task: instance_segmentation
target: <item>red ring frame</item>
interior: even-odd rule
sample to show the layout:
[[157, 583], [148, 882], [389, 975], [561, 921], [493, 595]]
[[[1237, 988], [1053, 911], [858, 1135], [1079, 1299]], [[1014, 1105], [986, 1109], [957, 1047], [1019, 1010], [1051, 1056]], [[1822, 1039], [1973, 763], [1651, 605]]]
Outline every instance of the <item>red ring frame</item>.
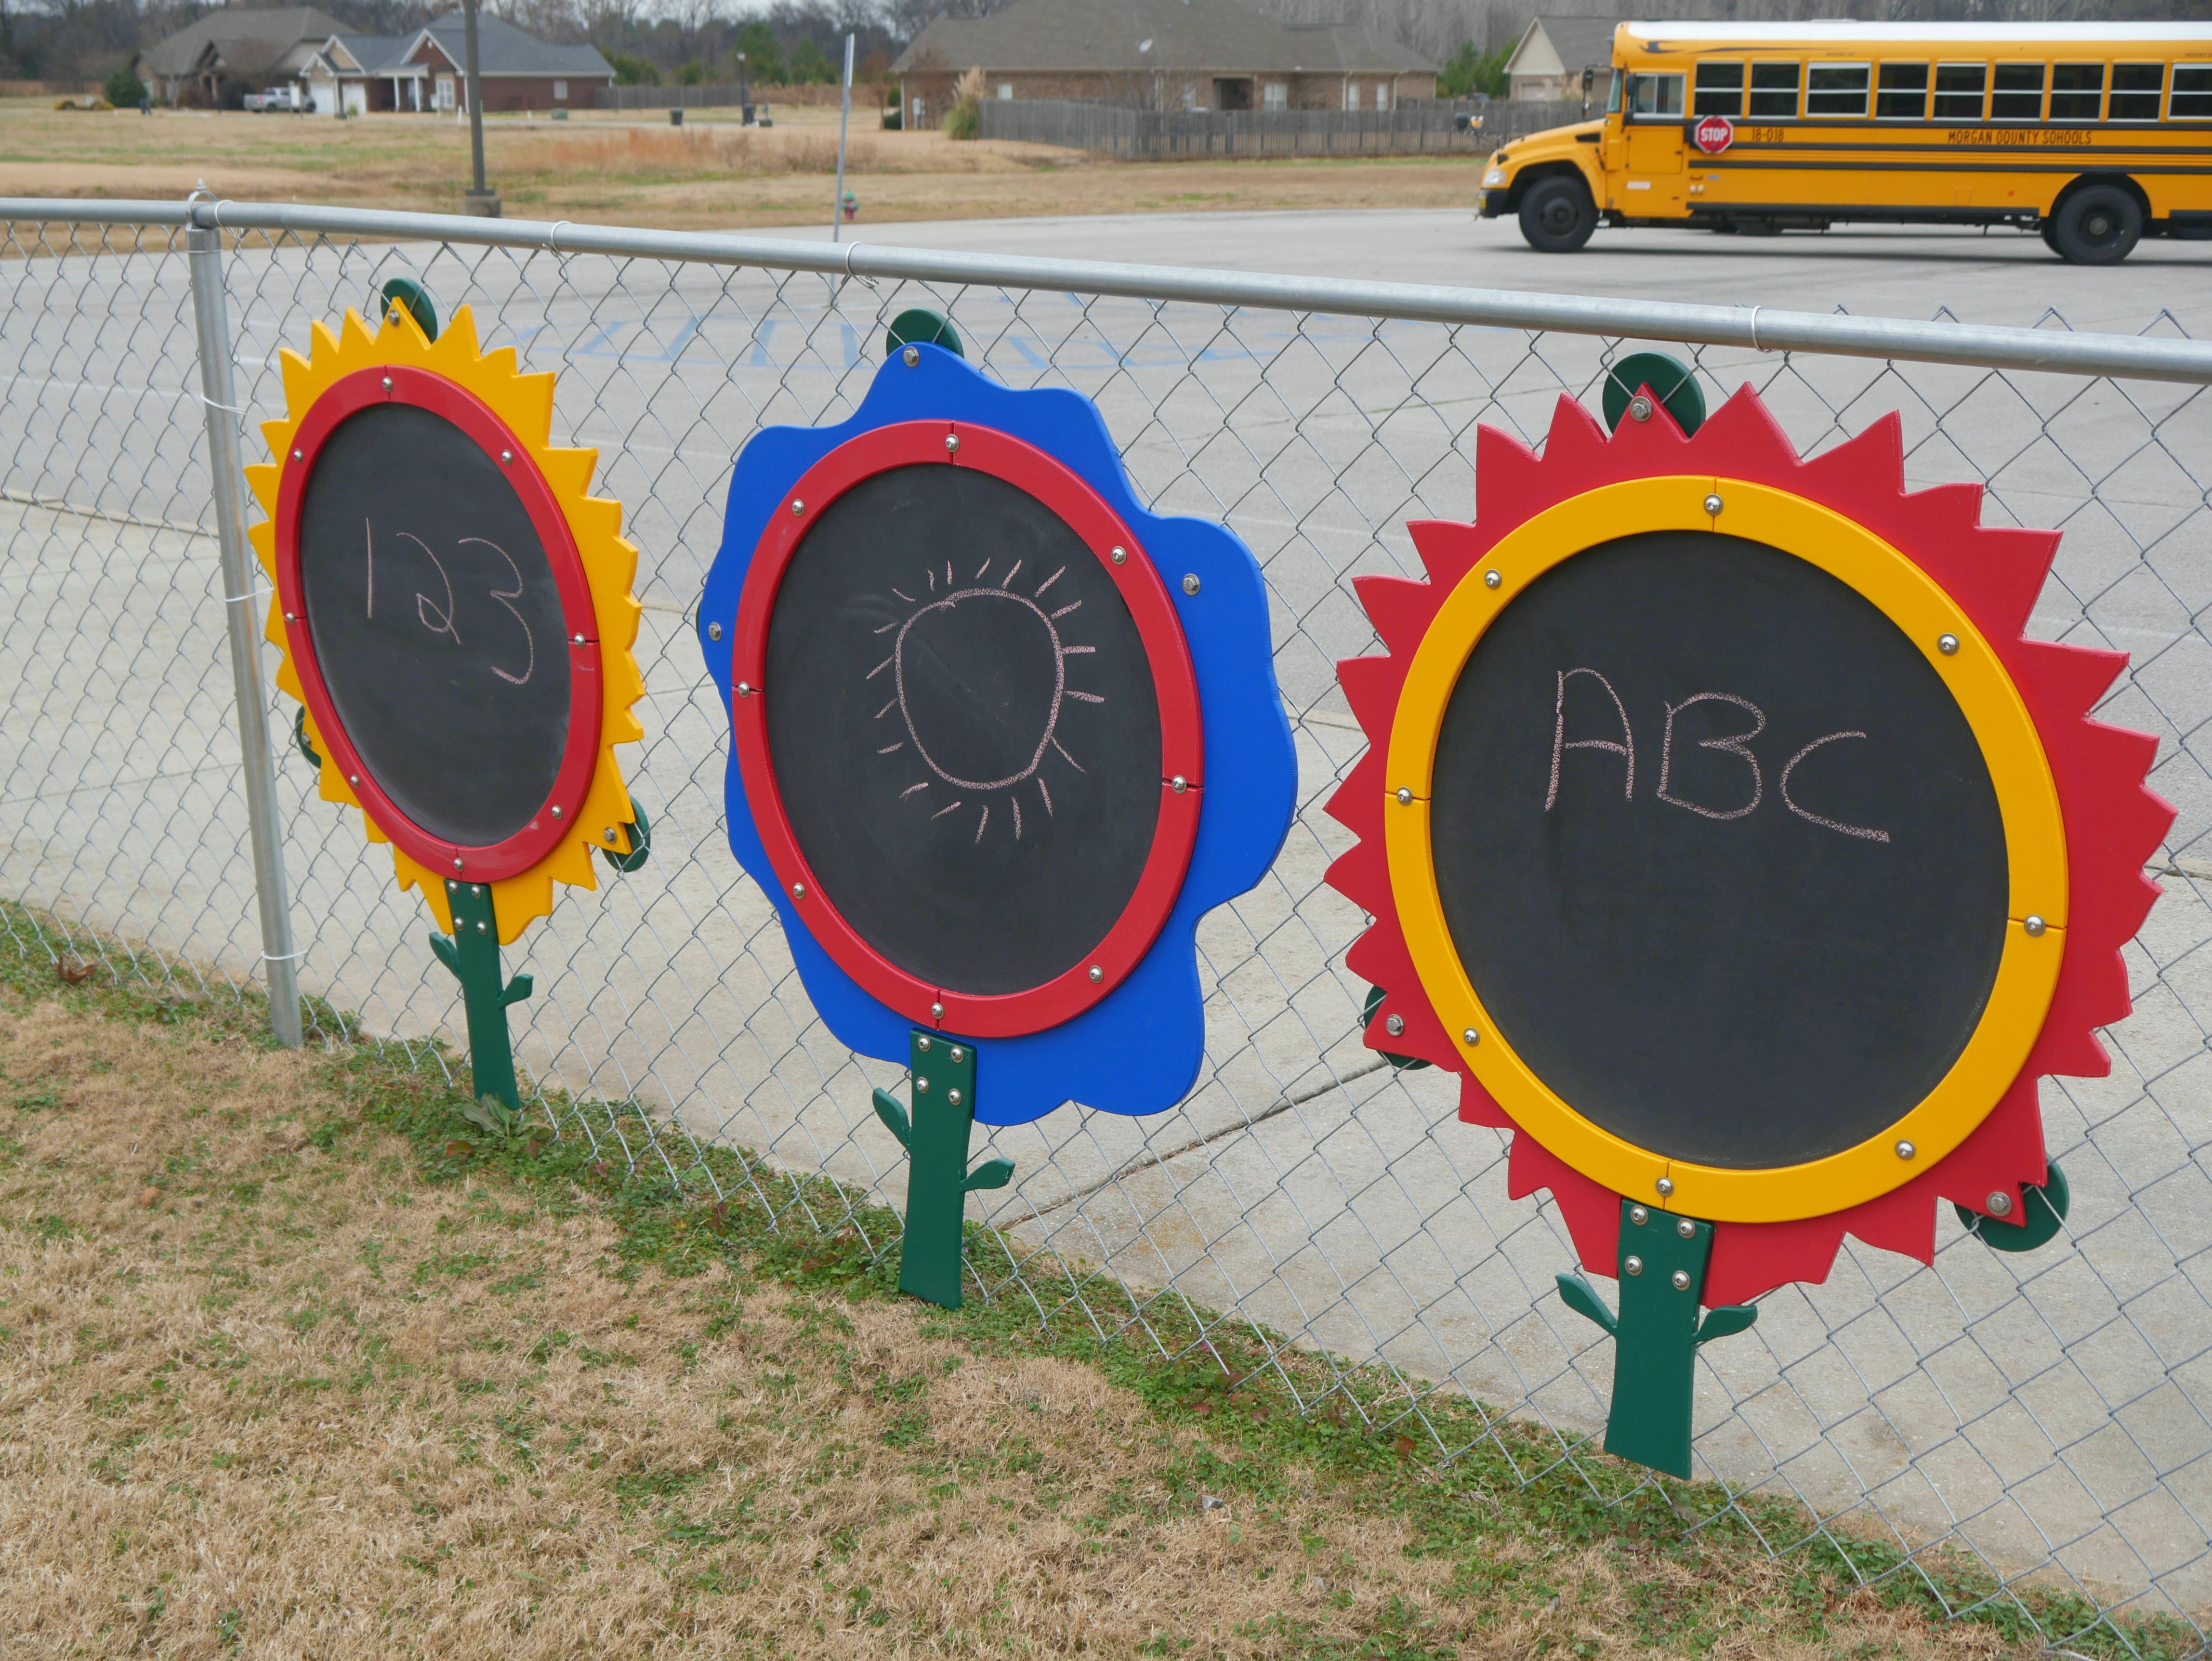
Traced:
[[[1119, 514], [1086, 481], [1048, 453], [1000, 429], [940, 419], [890, 423], [848, 440], [817, 462], [777, 501], [752, 554], [734, 619], [731, 675], [733, 743], [757, 829], [784, 894], [830, 957], [865, 991], [914, 1023], [983, 1038], [1021, 1036], [1066, 1022], [1104, 1000], [1136, 969], [1158, 937], [1180, 895], [1197, 833], [1202, 785], [1203, 735], [1194, 670], [1180, 619], [1157, 568]], [[1160, 709], [1163, 781], [1152, 845], [1135, 889], [1114, 926], [1084, 960], [1052, 980], [1018, 993], [979, 996], [937, 987], [892, 964], [857, 933], [828, 898], [798, 847], [770, 764], [763, 703], [767, 634], [776, 594], [796, 549], [828, 506], [868, 477], [915, 464], [971, 467], [1001, 479], [1038, 500], [1075, 531], [1121, 594], [1145, 647]], [[1113, 547], [1127, 550], [1126, 564], [1110, 561]]]
[[[366, 814], [401, 850], [427, 869], [479, 883], [513, 878], [539, 864], [573, 831], [598, 765], [604, 701], [596, 610], [574, 536], [553, 490], [523, 443], [493, 410], [465, 386], [441, 374], [403, 366], [378, 366], [350, 373], [332, 383], [303, 414], [292, 436], [292, 452], [282, 457], [275, 526], [276, 577], [289, 655], [315, 728]], [[383, 402], [412, 405], [448, 421], [495, 459], [505, 452], [514, 459], [502, 465], [547, 555], [561, 598], [569, 656], [571, 700], [568, 743], [551, 789], [528, 824], [498, 843], [473, 847], [434, 836], [412, 821], [380, 786], [346, 733], [326, 688], [308, 626], [301, 581], [299, 533], [305, 490], [321, 449], [346, 417]]]

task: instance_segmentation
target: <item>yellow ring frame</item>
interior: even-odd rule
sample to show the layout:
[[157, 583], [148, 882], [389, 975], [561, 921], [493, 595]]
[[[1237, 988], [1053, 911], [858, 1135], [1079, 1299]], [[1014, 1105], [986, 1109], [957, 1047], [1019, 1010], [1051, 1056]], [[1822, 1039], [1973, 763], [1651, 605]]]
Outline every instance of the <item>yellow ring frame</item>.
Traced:
[[[1626, 1196], [1665, 1201], [1668, 1208], [1717, 1222], [1776, 1222], [1836, 1213], [1892, 1191], [1954, 1151], [1985, 1117], [2018, 1075], [2048, 1013], [2063, 953], [2069, 896], [2061, 806], [2036, 725], [2005, 668], [1969, 615], [1929, 576], [1893, 546], [1838, 512], [1775, 487], [1712, 476], [1669, 476], [1605, 485], [1557, 504], [1506, 534], [1444, 599], [1411, 662], [1389, 733], [1383, 807], [1388, 870], [1401, 925], [1423, 988], [1470, 1071], [1522, 1129], [1577, 1170]], [[1629, 533], [1670, 530], [1715, 532], [1765, 543], [1816, 565], [1876, 605], [1921, 650], [1966, 714], [1996, 788], [2008, 852], [2009, 922], [1994, 985], [1981, 1019], [1960, 1057], [1936, 1088], [1875, 1138], [1819, 1160], [1764, 1170], [1732, 1170], [1672, 1159], [1632, 1145], [1594, 1123], [1553, 1091], [1506, 1042], [1474, 988], [1449, 934], [1436, 879], [1429, 819], [1432, 770], [1441, 722], [1464, 666], [1489, 626], [1540, 575], [1577, 553]], [[2031, 914], [2044, 921], [2040, 936], [2024, 928]], [[1953, 654], [1938, 648], [1946, 633], [1960, 642]], [[1707, 514], [1706, 498], [1717, 496], [1722, 512]]]

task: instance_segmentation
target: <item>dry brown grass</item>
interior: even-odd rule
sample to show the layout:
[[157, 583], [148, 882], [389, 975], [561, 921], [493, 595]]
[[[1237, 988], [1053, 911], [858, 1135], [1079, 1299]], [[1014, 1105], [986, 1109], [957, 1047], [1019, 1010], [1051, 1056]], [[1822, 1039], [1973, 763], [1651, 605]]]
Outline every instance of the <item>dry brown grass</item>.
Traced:
[[[797, 173], [835, 173], [838, 145], [834, 130], [761, 131], [696, 126], [586, 133], [544, 143], [516, 157], [524, 167], [573, 177], [586, 173], [630, 180], [660, 174], [670, 178], [703, 179]], [[862, 136], [848, 139], [846, 162], [848, 174], [984, 172], [994, 164], [1010, 170], [1022, 159], [1002, 149], [975, 153], [964, 147], [896, 145], [883, 138]]]
[[216, 1028], [103, 1018], [91, 989], [63, 1002], [0, 994], [0, 1656], [590, 1658], [1021, 1654], [1395, 1657], [1649, 1653], [1650, 1608], [1680, 1601], [1728, 1657], [1995, 1655], [1991, 1635], [1847, 1600], [1812, 1626], [1787, 1612], [1794, 1569], [1740, 1555], [1725, 1566], [1481, 1532], [1479, 1509], [1456, 1548], [1423, 1540], [1400, 1503], [1293, 1465], [1245, 1463], [1192, 1420], [1166, 1423], [1088, 1364], [993, 1350], [921, 1305], [802, 1293], [726, 1262], [685, 1278], [638, 1265], [603, 1194], [485, 1176], [430, 1183], [409, 1144], [368, 1128], [329, 1056], [267, 1051]]

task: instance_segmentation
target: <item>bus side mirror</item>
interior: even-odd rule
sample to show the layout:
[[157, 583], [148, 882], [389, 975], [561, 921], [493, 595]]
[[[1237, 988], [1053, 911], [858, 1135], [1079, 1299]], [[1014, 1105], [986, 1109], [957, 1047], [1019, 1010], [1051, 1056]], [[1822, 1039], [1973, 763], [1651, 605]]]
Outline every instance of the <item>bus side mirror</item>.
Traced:
[[1585, 99], [1591, 94], [1595, 84], [1595, 66], [1585, 66], [1582, 76], [1582, 90]]

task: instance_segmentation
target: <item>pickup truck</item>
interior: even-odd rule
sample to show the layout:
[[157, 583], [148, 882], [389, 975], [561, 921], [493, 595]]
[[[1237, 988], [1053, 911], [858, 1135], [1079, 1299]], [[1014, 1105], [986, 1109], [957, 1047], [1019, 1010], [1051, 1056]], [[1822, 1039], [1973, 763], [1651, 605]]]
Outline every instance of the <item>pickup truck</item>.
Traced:
[[301, 88], [296, 84], [268, 88], [259, 92], [246, 94], [242, 105], [247, 112], [284, 111], [299, 111], [307, 106]]

